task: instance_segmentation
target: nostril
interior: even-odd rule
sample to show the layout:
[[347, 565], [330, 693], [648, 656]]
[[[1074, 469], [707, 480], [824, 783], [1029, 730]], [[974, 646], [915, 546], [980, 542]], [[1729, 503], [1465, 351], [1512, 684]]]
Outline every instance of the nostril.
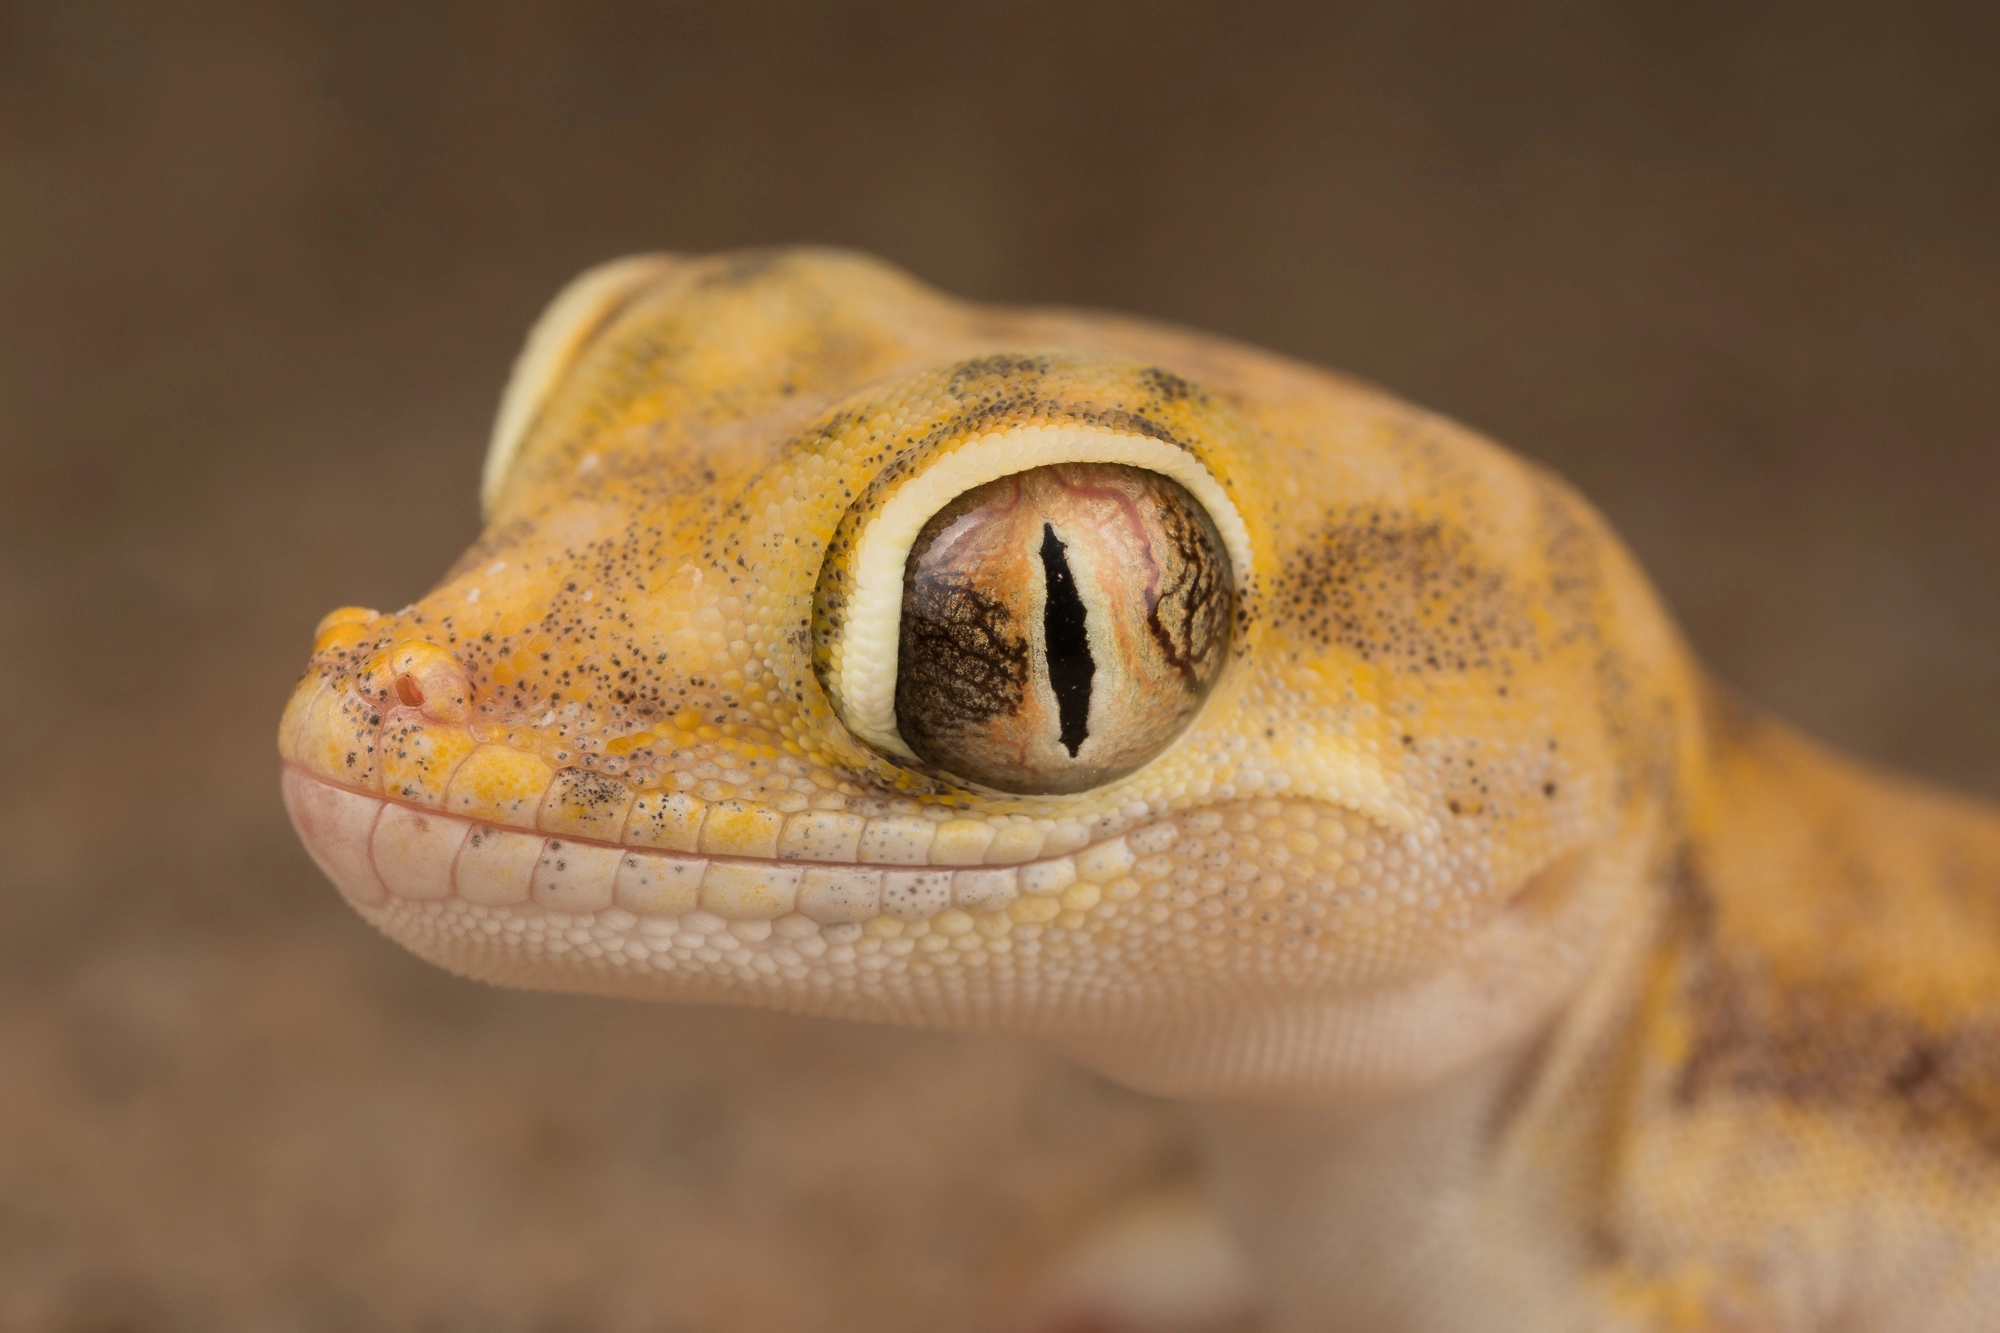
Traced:
[[466, 671], [446, 648], [425, 640], [413, 640], [402, 643], [380, 660], [374, 688], [383, 706], [421, 710], [424, 721], [449, 725], [465, 722], [471, 710], [472, 690]]

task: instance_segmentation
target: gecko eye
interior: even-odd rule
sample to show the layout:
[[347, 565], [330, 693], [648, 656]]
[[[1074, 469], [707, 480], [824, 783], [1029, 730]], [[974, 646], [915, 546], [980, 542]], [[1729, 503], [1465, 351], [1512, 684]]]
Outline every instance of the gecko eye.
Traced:
[[961, 494], [925, 524], [906, 559], [895, 697], [898, 732], [919, 758], [985, 785], [1011, 792], [1075, 792], [1123, 775], [1150, 759], [1185, 726], [1213, 683], [1226, 655], [1232, 587], [1228, 555], [1212, 520], [1188, 492], [1169, 478], [1124, 465], [1084, 463], [1049, 466], [997, 479]]
[[[1065, 461], [985, 479], [934, 507], [910, 536], [877, 556], [876, 586], [861, 585], [829, 600], [829, 573], [822, 572], [820, 625], [840, 639], [821, 673], [841, 717], [865, 740], [983, 786], [1007, 792], [1055, 794], [1087, 790], [1131, 772], [1158, 754], [1191, 721], [1226, 659], [1235, 591], [1232, 553], [1209, 510], [1179, 481], [1147, 468], [1114, 462]], [[1205, 471], [1189, 478], [1228, 503]]]

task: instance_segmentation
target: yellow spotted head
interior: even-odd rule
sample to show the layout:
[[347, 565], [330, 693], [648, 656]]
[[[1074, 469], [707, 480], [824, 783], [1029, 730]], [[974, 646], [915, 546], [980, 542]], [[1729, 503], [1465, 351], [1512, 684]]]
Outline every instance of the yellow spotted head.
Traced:
[[1658, 798], [1681, 703], [1649, 666], [1678, 651], [1643, 582], [1595, 516], [1561, 485], [1463, 430], [1343, 380], [1221, 342], [1108, 316], [966, 307], [856, 255], [787, 251], [621, 261], [578, 279], [535, 328], [505, 397], [482, 484], [487, 530], [430, 595], [393, 615], [348, 609], [327, 617], [280, 730], [287, 800], [307, 847], [365, 916], [429, 959], [493, 982], [673, 999], [722, 1000], [921, 1025], [1041, 1032], [1137, 1083], [1300, 1086], [1335, 1076], [1285, 1051], [1332, 1023], [1331, 1067], [1401, 1060], [1375, 1032], [1409, 1005], [1466, 1006], [1470, 1028], [1500, 1020], [1477, 1004], [1472, 970], [1511, 967], [1527, 915], [1590, 935], [1589, 895], [1571, 890], [1584, 854]]

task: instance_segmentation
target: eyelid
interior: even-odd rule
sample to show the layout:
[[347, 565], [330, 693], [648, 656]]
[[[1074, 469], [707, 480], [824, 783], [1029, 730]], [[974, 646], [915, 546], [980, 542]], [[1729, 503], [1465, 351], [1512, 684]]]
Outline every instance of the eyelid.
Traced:
[[1194, 454], [1158, 439], [1086, 426], [1032, 426], [969, 439], [902, 484], [859, 534], [852, 563], [854, 592], [847, 604], [843, 631], [829, 653], [828, 692], [837, 714], [852, 734], [892, 754], [916, 759], [897, 731], [895, 701], [905, 564], [914, 541], [929, 519], [963, 492], [1003, 476], [1060, 463], [1120, 463], [1159, 473], [1181, 484], [1207, 511], [1228, 550], [1238, 589], [1250, 586], [1251, 553], [1247, 527], [1221, 485]]

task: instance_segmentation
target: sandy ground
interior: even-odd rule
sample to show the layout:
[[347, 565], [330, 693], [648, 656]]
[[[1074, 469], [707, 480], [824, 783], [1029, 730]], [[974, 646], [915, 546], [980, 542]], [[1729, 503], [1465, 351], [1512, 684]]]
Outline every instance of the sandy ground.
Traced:
[[1783, 714], [1870, 757], [2000, 796], [2000, 448], [2000, 90], [1993, 9], [1914, 4], [1872, 21], [1815, 6], [1642, 5], [1587, 19], [1558, 6], [799, 6], [191, 4], [145, 11], [80, 1], [0, 9], [0, 846], [0, 1330], [972, 1329], [1105, 1199], [1186, 1160], [1172, 1112], [1016, 1047], [768, 1018], [502, 993], [452, 981], [386, 946], [340, 906], [292, 841], [277, 799], [271, 732], [317, 616], [334, 605], [405, 603], [475, 534], [474, 478], [492, 400], [527, 319], [572, 270], [619, 251], [822, 239], [877, 250], [969, 296], [1118, 307], [1213, 329], [1356, 372], [1479, 425], [1566, 472], [1614, 516], [1720, 673]]

